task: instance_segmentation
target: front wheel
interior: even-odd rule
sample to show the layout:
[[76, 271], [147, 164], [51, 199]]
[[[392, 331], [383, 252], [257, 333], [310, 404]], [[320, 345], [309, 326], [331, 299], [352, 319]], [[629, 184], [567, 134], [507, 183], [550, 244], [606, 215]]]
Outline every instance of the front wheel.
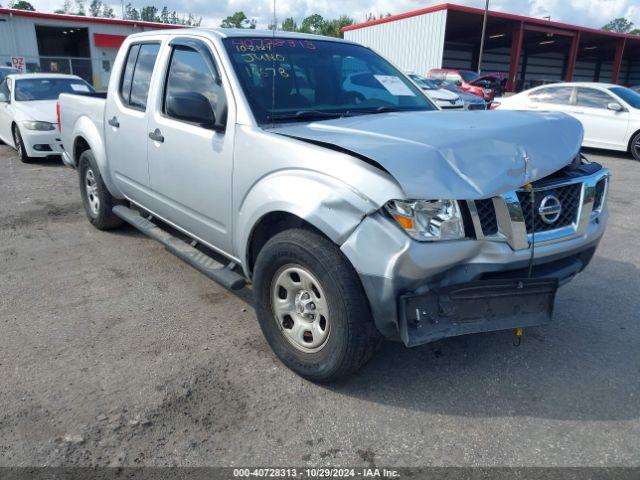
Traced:
[[632, 139], [630, 143], [630, 152], [634, 159], [640, 161], [640, 132], [638, 132]]
[[271, 238], [259, 253], [254, 270], [254, 292], [257, 317], [264, 335], [276, 355], [289, 368], [304, 378], [319, 382], [333, 381], [357, 371], [370, 357], [380, 343], [381, 337], [373, 323], [369, 305], [356, 272], [333, 243], [317, 233], [301, 229], [292, 229], [280, 233]]
[[21, 162], [25, 163], [29, 163], [33, 161], [33, 158], [29, 157], [27, 153], [26, 148], [19, 129], [16, 124], [13, 130], [14, 144], [19, 158]]
[[119, 203], [110, 193], [103, 182], [101, 175], [94, 157], [90, 150], [86, 150], [81, 155], [79, 159], [79, 184], [83, 205], [87, 216], [91, 223], [97, 228], [101, 230], [109, 230], [120, 226], [123, 222], [120, 218], [114, 215], [112, 211], [113, 206]]

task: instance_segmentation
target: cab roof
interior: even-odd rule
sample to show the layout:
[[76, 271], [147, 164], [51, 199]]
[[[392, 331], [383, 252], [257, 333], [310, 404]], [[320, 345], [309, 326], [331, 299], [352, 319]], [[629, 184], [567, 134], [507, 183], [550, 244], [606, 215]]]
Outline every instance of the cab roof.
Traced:
[[188, 28], [165, 30], [155, 30], [133, 34], [131, 37], [136, 37], [155, 36], [159, 34], [171, 35], [184, 34], [209, 36], [220, 39], [229, 38], [286, 38], [304, 40], [327, 41], [332, 41], [346, 43], [356, 43], [344, 39], [319, 35], [283, 31], [277, 30], [275, 33], [271, 30], [243, 29], [221, 28], [211, 28], [197, 27], [195, 28]]

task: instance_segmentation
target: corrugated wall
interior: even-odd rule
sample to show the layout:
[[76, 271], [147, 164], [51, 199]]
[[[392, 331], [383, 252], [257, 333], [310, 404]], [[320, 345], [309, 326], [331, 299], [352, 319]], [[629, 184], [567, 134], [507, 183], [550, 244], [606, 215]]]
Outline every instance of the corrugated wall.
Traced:
[[432, 68], [440, 68], [442, 64], [447, 10], [442, 10], [408, 18], [347, 31], [344, 35], [346, 39], [360, 43], [371, 48], [389, 60], [402, 70], [423, 74]]

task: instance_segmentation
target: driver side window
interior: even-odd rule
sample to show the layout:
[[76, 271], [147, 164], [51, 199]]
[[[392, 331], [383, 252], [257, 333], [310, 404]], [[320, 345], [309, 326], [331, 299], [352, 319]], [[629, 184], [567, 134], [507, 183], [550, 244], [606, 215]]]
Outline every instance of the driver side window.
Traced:
[[225, 93], [217, 70], [214, 65], [210, 68], [209, 64], [198, 51], [186, 46], [176, 46], [173, 50], [167, 75], [163, 107], [163, 113], [168, 117], [194, 124], [207, 128], [224, 125], [226, 119], [227, 105]]

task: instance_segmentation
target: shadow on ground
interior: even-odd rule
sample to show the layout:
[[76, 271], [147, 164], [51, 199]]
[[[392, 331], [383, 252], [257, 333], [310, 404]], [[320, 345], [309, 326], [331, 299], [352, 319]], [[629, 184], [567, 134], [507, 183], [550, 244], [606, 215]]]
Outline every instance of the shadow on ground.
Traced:
[[[640, 299], [626, 297], [616, 285], [629, 281], [628, 291], [640, 291], [640, 273], [634, 265], [596, 257], [593, 264], [575, 281], [559, 291], [553, 323], [547, 326], [527, 329], [521, 347], [513, 346], [513, 332], [507, 331], [458, 337], [410, 349], [396, 343], [388, 342], [359, 375], [343, 383], [328, 388], [343, 395], [414, 410], [450, 415], [476, 417], [524, 416], [568, 420], [625, 420], [638, 418], [640, 414], [640, 356], [638, 345], [640, 334]], [[584, 304], [585, 291], [592, 291], [592, 303]], [[618, 311], [618, 316], [610, 316], [610, 311]]]

